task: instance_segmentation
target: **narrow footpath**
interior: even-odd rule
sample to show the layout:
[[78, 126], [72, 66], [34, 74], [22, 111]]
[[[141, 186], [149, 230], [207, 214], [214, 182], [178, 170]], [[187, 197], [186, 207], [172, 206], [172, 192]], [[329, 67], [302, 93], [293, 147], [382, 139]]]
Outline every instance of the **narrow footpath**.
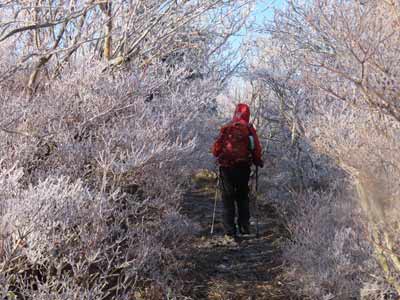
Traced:
[[279, 299], [291, 299], [281, 281], [282, 273], [282, 261], [280, 253], [280, 246], [283, 240], [284, 230], [281, 219], [274, 209], [259, 199], [258, 209], [259, 217], [259, 237], [255, 237], [255, 209], [251, 202], [252, 210], [251, 228], [253, 234], [239, 237], [235, 242], [224, 238], [221, 221], [222, 201], [217, 201], [216, 221], [213, 236], [210, 232], [215, 192], [215, 180], [202, 178], [197, 180], [193, 189], [187, 193], [182, 209], [183, 213], [202, 228], [191, 245], [190, 254], [185, 261], [183, 278], [185, 295], [191, 299], [230, 300]]

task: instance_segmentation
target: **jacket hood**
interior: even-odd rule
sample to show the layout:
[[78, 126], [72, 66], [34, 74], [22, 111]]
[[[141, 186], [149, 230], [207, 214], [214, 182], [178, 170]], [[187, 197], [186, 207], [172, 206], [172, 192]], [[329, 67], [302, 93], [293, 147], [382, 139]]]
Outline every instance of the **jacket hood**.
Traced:
[[237, 104], [233, 118], [232, 122], [240, 122], [246, 124], [250, 123], [249, 122], [250, 116], [250, 110], [248, 105], [246, 104], [241, 103]]

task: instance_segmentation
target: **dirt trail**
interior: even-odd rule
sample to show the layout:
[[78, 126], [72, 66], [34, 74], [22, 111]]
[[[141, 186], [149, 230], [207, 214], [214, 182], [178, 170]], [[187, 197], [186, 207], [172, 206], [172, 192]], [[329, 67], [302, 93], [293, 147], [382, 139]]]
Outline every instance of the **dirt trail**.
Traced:
[[[254, 235], [239, 237], [236, 242], [228, 241], [223, 235], [221, 220], [222, 202], [218, 201], [217, 206], [216, 221], [214, 235], [210, 235], [214, 197], [214, 191], [211, 182], [205, 183], [203, 182], [187, 193], [183, 206], [183, 213], [195, 222], [199, 224], [201, 229], [191, 246], [190, 253], [184, 265], [184, 274], [185, 294], [192, 299], [232, 300], [241, 299], [251, 300], [256, 299], [291, 299], [280, 282], [282, 262], [279, 247], [283, 239], [282, 235], [283, 229], [282, 223], [277, 213], [271, 206], [259, 201], [259, 238]], [[252, 226], [252, 232], [255, 233], [255, 226]]]

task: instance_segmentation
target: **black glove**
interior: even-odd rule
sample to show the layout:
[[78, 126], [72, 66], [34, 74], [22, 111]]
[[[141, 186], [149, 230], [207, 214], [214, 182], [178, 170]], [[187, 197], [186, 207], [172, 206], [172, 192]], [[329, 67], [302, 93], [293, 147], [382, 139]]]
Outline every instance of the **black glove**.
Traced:
[[262, 161], [258, 161], [256, 164], [256, 166], [260, 167], [261, 168], [265, 167], [264, 166], [264, 162], [261, 160]]

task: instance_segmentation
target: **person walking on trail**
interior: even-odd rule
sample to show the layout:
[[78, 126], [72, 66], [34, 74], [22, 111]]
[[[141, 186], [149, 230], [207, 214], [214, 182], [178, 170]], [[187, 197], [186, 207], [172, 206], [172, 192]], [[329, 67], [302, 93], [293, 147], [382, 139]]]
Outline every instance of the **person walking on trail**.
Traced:
[[249, 182], [252, 164], [262, 168], [263, 167], [262, 152], [261, 145], [256, 131], [252, 124], [249, 123], [250, 115], [250, 110], [247, 104], [240, 103], [236, 107], [232, 121], [221, 128], [220, 133], [212, 148], [212, 153], [217, 159], [220, 169], [220, 185], [223, 203], [223, 222], [225, 234], [232, 237], [236, 236], [235, 213], [235, 201], [238, 209], [238, 226], [241, 234], [249, 234], [249, 220], [250, 216], [249, 207]]

